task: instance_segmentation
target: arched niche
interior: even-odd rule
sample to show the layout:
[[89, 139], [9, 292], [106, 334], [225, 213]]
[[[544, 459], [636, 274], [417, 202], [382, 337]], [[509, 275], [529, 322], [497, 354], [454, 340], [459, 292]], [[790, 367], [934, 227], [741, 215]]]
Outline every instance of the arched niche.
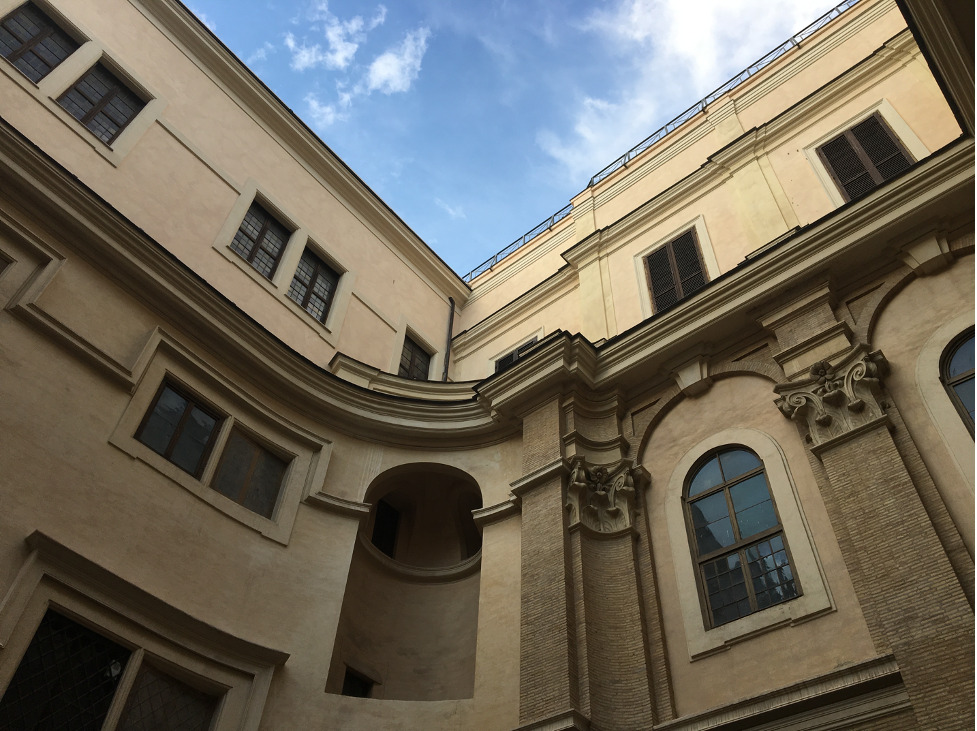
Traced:
[[470, 511], [482, 506], [481, 492], [473, 477], [453, 467], [430, 463], [417, 463], [395, 467], [379, 475], [368, 488], [364, 501], [372, 505], [370, 515], [360, 528], [353, 552], [327, 684], [326, 692], [378, 699], [424, 701], [469, 698], [473, 697], [481, 552], [481, 535]]

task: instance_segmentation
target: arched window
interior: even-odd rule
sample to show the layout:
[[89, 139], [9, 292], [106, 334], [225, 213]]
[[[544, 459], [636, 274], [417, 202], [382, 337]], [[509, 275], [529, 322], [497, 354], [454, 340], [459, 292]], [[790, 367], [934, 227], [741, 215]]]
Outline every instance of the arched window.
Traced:
[[753, 452], [742, 447], [724, 446], [707, 454], [690, 473], [685, 485], [685, 506], [692, 550], [704, 613], [709, 626], [715, 627], [799, 596], [800, 588], [791, 566], [789, 551], [777, 511], [769, 489], [763, 463]]
[[973, 438], [975, 415], [975, 389], [974, 372], [975, 364], [974, 331], [972, 329], [957, 337], [947, 349], [941, 361], [941, 379], [950, 397]]

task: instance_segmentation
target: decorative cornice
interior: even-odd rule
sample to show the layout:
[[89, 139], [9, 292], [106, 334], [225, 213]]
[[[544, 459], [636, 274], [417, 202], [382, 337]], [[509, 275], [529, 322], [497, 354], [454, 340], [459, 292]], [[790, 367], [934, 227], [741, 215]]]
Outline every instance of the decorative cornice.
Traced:
[[419, 381], [399, 377], [337, 352], [329, 363], [329, 371], [349, 382], [376, 392], [404, 398], [431, 401], [458, 402], [475, 399], [474, 387], [478, 381], [453, 382], [431, 381]]
[[801, 425], [806, 433], [806, 440], [814, 447], [834, 441], [860, 427], [875, 423], [884, 417], [887, 404], [883, 399], [880, 378], [888, 371], [888, 364], [880, 351], [869, 353], [867, 346], [858, 345], [837, 364], [826, 361], [817, 362], [810, 369], [810, 378], [775, 386], [774, 391], [782, 396], [775, 403], [785, 416]]
[[571, 476], [568, 484], [565, 505], [567, 511], [569, 527], [581, 525], [595, 532], [609, 534], [628, 530], [632, 527], [638, 499], [638, 491], [649, 478], [644, 468], [635, 465], [633, 460], [625, 459], [609, 467], [601, 465], [591, 466], [582, 457], [573, 459]]
[[377, 549], [366, 537], [361, 530], [358, 534], [358, 540], [361, 547], [372, 559], [388, 573], [404, 580], [416, 583], [444, 583], [458, 580], [474, 574], [480, 569], [481, 555], [481, 550], [467, 559], [451, 566], [441, 567], [421, 567], [409, 565], [392, 559]]
[[361, 523], [368, 519], [371, 508], [370, 504], [349, 500], [320, 492], [309, 494], [304, 500], [306, 504], [346, 517], [354, 518]]
[[510, 484], [512, 494], [517, 498], [521, 498], [536, 487], [552, 480], [570, 474], [571, 469], [568, 461], [560, 458], [518, 479]]
[[518, 726], [514, 731], [590, 731], [590, 721], [582, 714], [575, 710], [569, 710], [550, 717]]
[[474, 520], [477, 526], [483, 528], [488, 525], [498, 522], [512, 516], [519, 514], [520, 510], [520, 499], [513, 495], [507, 500], [497, 504], [478, 509], [472, 511]]

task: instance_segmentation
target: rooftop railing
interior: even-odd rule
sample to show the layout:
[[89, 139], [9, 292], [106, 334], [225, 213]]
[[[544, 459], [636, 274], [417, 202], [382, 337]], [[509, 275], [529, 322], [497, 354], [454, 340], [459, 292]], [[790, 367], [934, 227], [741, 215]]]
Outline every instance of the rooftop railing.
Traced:
[[[859, 2], [859, 0], [845, 0], [757, 61], [736, 75], [663, 126], [591, 178], [587, 187], [592, 187], [622, 167], [660, 140], [707, 108], [710, 104], [731, 91], [806, 39]], [[502, 260], [516, 251], [540, 234], [550, 229], [569, 214], [573, 204], [568, 205], [462, 277], [465, 282], [470, 282], [479, 275], [491, 269]]]

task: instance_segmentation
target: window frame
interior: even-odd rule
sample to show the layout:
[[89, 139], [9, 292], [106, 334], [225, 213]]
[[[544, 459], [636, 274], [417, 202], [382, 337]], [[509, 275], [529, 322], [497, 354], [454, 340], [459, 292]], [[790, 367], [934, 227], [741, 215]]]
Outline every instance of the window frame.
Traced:
[[[116, 70], [101, 57], [57, 96], [55, 101], [65, 112], [79, 123], [100, 142], [111, 148], [129, 126], [146, 108], [152, 100], [135, 85], [127, 83]], [[133, 113], [115, 132], [108, 140], [104, 140], [94, 131], [88, 125], [111, 101], [117, 97], [122, 89], [127, 90], [142, 102], [142, 106]], [[80, 118], [75, 116], [65, 107], [63, 103], [67, 96], [78, 88], [99, 66], [111, 76], [116, 84], [101, 99], [93, 103], [93, 107]], [[85, 96], [83, 92], [78, 90], [81, 95]]]
[[[328, 320], [338, 293], [340, 284], [343, 274], [328, 262], [311, 246], [307, 243], [300, 257], [288, 287], [284, 295], [324, 326]], [[308, 309], [308, 304], [314, 292], [314, 285], [320, 273], [324, 269], [334, 275], [332, 280], [333, 286], [322, 317], [318, 317]], [[307, 290], [301, 302], [291, 297], [291, 288], [298, 274], [298, 267], [301, 263], [301, 259], [308, 253], [316, 260]]]
[[[797, 593], [795, 596], [771, 606], [786, 604], [803, 596], [803, 589], [796, 570], [783, 522], [771, 487], [766, 465], [761, 457], [753, 450], [743, 444], [727, 444], [713, 448], [703, 454], [688, 471], [683, 485], [682, 500], [688, 539], [704, 625], [709, 630], [729, 624], [735, 620], [718, 625], [714, 623], [703, 576], [703, 566], [725, 556], [739, 554], [747, 592], [752, 611], [740, 619], [764, 611], [770, 607], [759, 608], [745, 551], [752, 546], [781, 534]], [[745, 538], [741, 538], [735, 510], [730, 492], [731, 488], [759, 474], [763, 475], [777, 522], [776, 525]], [[720, 492], [724, 493], [731, 526], [734, 532], [734, 543], [706, 554], [699, 555], [691, 512], [691, 504]], [[693, 479], [706, 464], [723, 453], [738, 450], [746, 451], [756, 456], [760, 466], [701, 492], [690, 498], [688, 493]]]
[[[255, 515], [274, 521], [277, 515], [294, 457], [283, 453], [256, 435], [238, 421], [227, 430], [226, 438], [222, 440], [222, 451], [207, 482], [207, 487], [223, 497], [248, 510]], [[246, 482], [239, 492], [239, 499], [232, 498], [217, 490], [214, 484], [228, 455], [228, 444], [231, 437], [235, 432], [253, 446], [263, 450], [285, 463], [271, 516], [265, 516], [247, 507], [243, 501], [251, 484], [251, 480], [256, 464], [253, 459], [249, 469]]]
[[953, 338], [944, 350], [940, 358], [939, 367], [939, 379], [956, 411], [973, 439], [975, 435], [975, 426], [970, 414], [953, 388], [956, 383], [962, 382], [970, 378], [975, 378], [975, 373], [973, 369], [961, 375], [951, 378], [948, 373], [948, 367], [952, 358], [963, 343], [975, 336], [975, 328], [971, 326]]
[[[417, 338], [412, 336], [413, 332], [406, 332], [401, 347], [401, 354], [398, 362], [398, 366], [396, 375], [401, 378], [408, 380], [426, 382], [431, 380], [431, 375], [432, 365], [434, 361], [434, 354], [429, 352], [424, 346], [419, 343]], [[427, 357], [427, 371], [424, 379], [416, 379], [411, 377], [410, 374], [413, 370], [414, 362], [414, 354], [419, 351]], [[402, 366], [403, 355], [404, 351], [408, 349], [408, 343], [414, 346], [411, 350], [407, 376], [400, 375], [400, 369]]]
[[[0, 25], [5, 23], [23, 9], [26, 5], [31, 4], [50, 22], [52, 31], [39, 34], [25, 43], [10, 56], [4, 57], [0, 56], [25, 77], [31, 83], [37, 85], [47, 78], [59, 67], [75, 54], [87, 41], [71, 28], [67, 28], [48, 12], [48, 8], [34, 0], [27, 0], [0, 17]], [[59, 30], [75, 42], [76, 48], [63, 59], [53, 66], [36, 83], [15, 65], [16, 61], [50, 35], [54, 28]]]
[[[274, 280], [283, 259], [297, 230], [288, 223], [283, 223], [275, 210], [271, 210], [260, 198], [256, 196], [241, 219], [229, 245], [230, 250], [244, 261], [261, 276], [270, 281]], [[262, 245], [273, 221], [286, 230], [288, 234], [277, 255], [273, 259], [273, 266], [267, 275], [255, 268], [254, 261], [260, 249], [270, 255], [267, 249], [262, 249]], [[266, 217], [259, 230], [250, 253], [246, 256], [237, 251], [233, 248], [234, 240], [244, 224], [248, 214], [255, 205], [265, 213]]]
[[203, 474], [220, 435], [227, 415], [214, 408], [206, 401], [197, 397], [193, 392], [187, 390], [165, 379], [161, 383], [151, 404], [133, 436], [139, 442], [151, 449], [146, 443], [141, 441], [141, 436], [157, 405], [167, 387], [188, 401], [188, 406], [181, 417], [180, 422], [168, 445], [165, 453], [158, 455], [179, 468], [170, 458], [173, 450], [193, 408], [198, 408], [206, 414], [215, 419], [215, 424], [198, 464], [196, 471], [188, 474], [199, 480]]
[[[653, 314], [668, 310], [705, 288], [711, 280], [704, 260], [697, 230], [694, 225], [683, 230], [649, 252], [643, 256], [645, 274], [647, 287], [649, 291]], [[683, 289], [674, 251], [674, 245], [681, 237], [691, 233], [700, 270], [704, 280], [702, 286], [690, 293], [686, 294]], [[666, 249], [672, 279], [678, 296], [675, 302], [667, 307], [659, 308], [656, 303], [656, 298], [652, 282], [649, 258], [662, 249]]]

